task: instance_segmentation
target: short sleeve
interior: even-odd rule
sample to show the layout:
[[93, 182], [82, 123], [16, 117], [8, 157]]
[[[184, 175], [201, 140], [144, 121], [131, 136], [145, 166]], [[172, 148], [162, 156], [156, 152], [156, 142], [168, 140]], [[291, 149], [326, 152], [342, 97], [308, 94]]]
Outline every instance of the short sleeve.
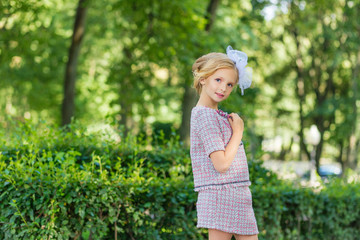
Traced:
[[217, 113], [212, 109], [206, 108], [202, 108], [198, 113], [196, 117], [196, 128], [199, 136], [204, 146], [205, 152], [208, 157], [211, 153], [217, 151], [225, 151], [225, 144], [221, 136], [222, 136], [220, 124], [217, 118]]

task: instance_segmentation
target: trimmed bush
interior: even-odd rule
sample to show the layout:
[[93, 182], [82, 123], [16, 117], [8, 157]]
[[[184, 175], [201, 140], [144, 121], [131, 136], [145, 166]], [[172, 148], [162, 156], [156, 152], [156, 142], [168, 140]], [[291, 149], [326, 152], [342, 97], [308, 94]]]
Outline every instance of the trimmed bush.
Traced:
[[[3, 134], [0, 139], [4, 142], [0, 156], [0, 239], [207, 239], [206, 230], [196, 228], [196, 194], [193, 190], [193, 182], [188, 149], [182, 147], [176, 135], [169, 139], [161, 137], [150, 138], [130, 136], [118, 143], [105, 133], [86, 134], [86, 129], [74, 124], [67, 131], [41, 126], [23, 124], [10, 133]], [[253, 203], [260, 233], [260, 239], [355, 239], [360, 233], [360, 184], [345, 184], [340, 181], [334, 181], [317, 191], [310, 189], [298, 188], [277, 179], [276, 175], [261, 167], [261, 162], [249, 162], [252, 185]]]

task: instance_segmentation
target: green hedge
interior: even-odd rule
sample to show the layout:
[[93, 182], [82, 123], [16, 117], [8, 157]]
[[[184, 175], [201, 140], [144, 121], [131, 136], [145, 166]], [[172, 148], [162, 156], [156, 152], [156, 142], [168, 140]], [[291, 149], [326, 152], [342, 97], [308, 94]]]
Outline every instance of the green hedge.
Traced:
[[[49, 127], [20, 124], [10, 133], [3, 133], [0, 139], [3, 143], [0, 156], [0, 239], [207, 239], [206, 230], [196, 229], [196, 194], [193, 190], [193, 181], [188, 150], [181, 145], [175, 135], [167, 141], [161, 134], [154, 139], [131, 136], [119, 142], [113, 141], [107, 133], [87, 134], [85, 129], [75, 124], [66, 131]], [[336, 181], [324, 186], [321, 191], [295, 187], [277, 179], [276, 175], [263, 168], [260, 162], [249, 162], [252, 185], [253, 203], [260, 232], [260, 239], [355, 239], [360, 233], [360, 184], [345, 184], [340, 181]]]
[[298, 189], [288, 186], [269, 187], [261, 188], [257, 186], [253, 189], [253, 202], [255, 213], [259, 227], [262, 232], [263, 239], [358, 239], [360, 232], [360, 188], [359, 184], [349, 184], [335, 183], [328, 186], [320, 192], [315, 192], [310, 189], [299, 188]]

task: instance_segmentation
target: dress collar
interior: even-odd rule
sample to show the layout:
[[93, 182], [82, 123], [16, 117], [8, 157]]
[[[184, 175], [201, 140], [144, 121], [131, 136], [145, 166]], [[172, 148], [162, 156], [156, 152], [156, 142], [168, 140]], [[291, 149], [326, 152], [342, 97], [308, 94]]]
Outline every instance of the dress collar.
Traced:
[[219, 109], [215, 111], [219, 114], [219, 115], [223, 117], [228, 118], [228, 113], [225, 112]]

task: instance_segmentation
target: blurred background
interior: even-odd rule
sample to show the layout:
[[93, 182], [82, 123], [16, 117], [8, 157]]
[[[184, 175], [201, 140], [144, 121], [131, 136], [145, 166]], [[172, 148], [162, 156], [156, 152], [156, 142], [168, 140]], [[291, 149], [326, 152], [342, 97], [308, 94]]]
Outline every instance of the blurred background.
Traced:
[[2, 131], [11, 131], [11, 121], [28, 122], [34, 124], [44, 121], [55, 126], [62, 126], [76, 120], [90, 131], [119, 128], [125, 133], [151, 135], [162, 129], [166, 137], [174, 130], [185, 145], [189, 145], [189, 122], [191, 109], [196, 103], [197, 97], [193, 88], [191, 66], [198, 57], [209, 52], [224, 52], [227, 46], [246, 52], [249, 58], [248, 65], [253, 68], [253, 85], [241, 96], [239, 88], [219, 107], [228, 112], [237, 112], [243, 117], [246, 127], [244, 141], [247, 145], [249, 159], [263, 159], [266, 167], [282, 173], [284, 178], [301, 177], [312, 168], [321, 173], [340, 175], [346, 172], [354, 173], [359, 172], [360, 124], [359, 114], [360, 102], [359, 94], [360, 46], [360, 2], [356, 0], [317, 0], [311, 1], [289, 0], [136, 0], [77, 1], [63, 0], [5, 0], [0, 2], [0, 124]]

